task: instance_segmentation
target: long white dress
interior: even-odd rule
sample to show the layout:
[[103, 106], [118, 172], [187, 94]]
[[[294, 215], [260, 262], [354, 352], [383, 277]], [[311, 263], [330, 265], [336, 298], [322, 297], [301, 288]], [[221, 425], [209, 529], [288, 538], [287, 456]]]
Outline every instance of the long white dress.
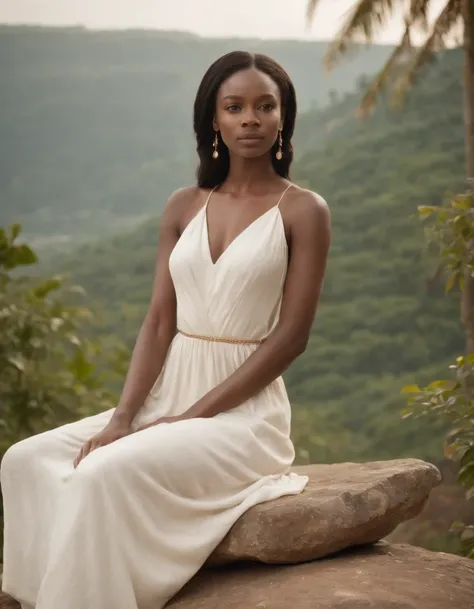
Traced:
[[[290, 406], [281, 376], [242, 405], [216, 416], [154, 426], [91, 452], [75, 470], [72, 463], [83, 443], [107, 424], [113, 409], [14, 444], [5, 455], [1, 467], [5, 522], [3, 590], [28, 607], [39, 609], [160, 609], [196, 572], [241, 515], [253, 505], [304, 490], [308, 478], [288, 472], [295, 456], [290, 436]], [[177, 296], [177, 328], [189, 334], [256, 340], [267, 336], [277, 323], [287, 266], [287, 247], [279, 203], [248, 226], [213, 264], [209, 247], [206, 204], [185, 229], [169, 258], [170, 269]], [[258, 346], [206, 341], [176, 333], [161, 372], [134, 423], [139, 426], [162, 416], [180, 414], [234, 372]]]

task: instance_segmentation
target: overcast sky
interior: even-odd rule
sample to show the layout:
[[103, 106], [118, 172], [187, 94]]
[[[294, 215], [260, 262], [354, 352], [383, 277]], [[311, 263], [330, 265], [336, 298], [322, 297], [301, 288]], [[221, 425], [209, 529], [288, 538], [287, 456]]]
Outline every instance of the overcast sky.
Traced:
[[[316, 19], [310, 31], [305, 28], [305, 14], [306, 0], [95, 0], [0, 0], [0, 23], [29, 23], [53, 25], [83, 25], [92, 29], [138, 28], [169, 29], [192, 32], [205, 36], [226, 37], [230, 36], [272, 38], [330, 39], [337, 30], [345, 11], [353, 4], [355, 0], [321, 0]], [[378, 42], [393, 42], [399, 37], [401, 26], [400, 18], [388, 27], [379, 38]], [[438, 7], [444, 0], [434, 0]]]

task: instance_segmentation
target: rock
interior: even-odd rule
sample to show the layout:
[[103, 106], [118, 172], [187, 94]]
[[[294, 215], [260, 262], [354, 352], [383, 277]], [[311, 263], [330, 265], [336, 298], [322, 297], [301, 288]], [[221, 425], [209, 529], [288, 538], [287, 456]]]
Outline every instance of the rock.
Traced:
[[432, 552], [408, 545], [390, 545], [385, 542], [380, 542], [375, 545], [351, 550], [331, 557], [303, 564], [286, 566], [257, 564], [235, 565], [200, 571], [168, 605], [167, 609], [299, 609], [474, 609], [474, 561], [453, 555]]
[[[351, 550], [308, 563], [293, 565], [235, 564], [217, 568], [201, 570], [168, 605], [166, 609], [390, 609], [474, 609], [474, 561], [453, 555], [433, 552], [407, 545], [391, 545], [383, 541], [375, 545]], [[20, 605], [0, 591], [0, 609], [20, 609]]]
[[292, 468], [295, 472], [308, 475], [311, 480], [301, 495], [285, 497], [253, 507], [239, 519], [208, 560], [207, 566], [214, 566], [242, 560], [254, 560], [272, 564], [295, 563], [316, 559], [352, 546], [376, 542], [392, 532], [400, 523], [417, 515], [422, 509], [432, 488], [441, 482], [441, 475], [435, 466], [417, 459], [401, 459], [388, 461], [361, 463], [342, 463], [327, 465], [314, 465]]
[[21, 609], [21, 608], [20, 604], [15, 601], [10, 597], [4, 593], [0, 591], [0, 609]]

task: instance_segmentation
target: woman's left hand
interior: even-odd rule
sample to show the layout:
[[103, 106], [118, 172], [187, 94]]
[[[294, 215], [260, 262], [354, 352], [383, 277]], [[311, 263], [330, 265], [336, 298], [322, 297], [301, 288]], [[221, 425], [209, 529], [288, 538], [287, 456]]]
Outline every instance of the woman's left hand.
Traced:
[[189, 418], [184, 415], [177, 415], [179, 416], [174, 416], [162, 417], [150, 423], [141, 426], [136, 429], [136, 432], [138, 432], [151, 427], [158, 425], [162, 423], [172, 423], [180, 421]]

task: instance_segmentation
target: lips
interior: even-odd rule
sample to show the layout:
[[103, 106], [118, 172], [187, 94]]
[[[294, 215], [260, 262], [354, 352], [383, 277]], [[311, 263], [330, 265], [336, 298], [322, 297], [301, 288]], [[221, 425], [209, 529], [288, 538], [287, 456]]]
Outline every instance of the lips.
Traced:
[[249, 141], [252, 140], [262, 140], [263, 138], [263, 136], [259, 134], [253, 133], [247, 133], [249, 134], [244, 134], [238, 137], [239, 140]]

